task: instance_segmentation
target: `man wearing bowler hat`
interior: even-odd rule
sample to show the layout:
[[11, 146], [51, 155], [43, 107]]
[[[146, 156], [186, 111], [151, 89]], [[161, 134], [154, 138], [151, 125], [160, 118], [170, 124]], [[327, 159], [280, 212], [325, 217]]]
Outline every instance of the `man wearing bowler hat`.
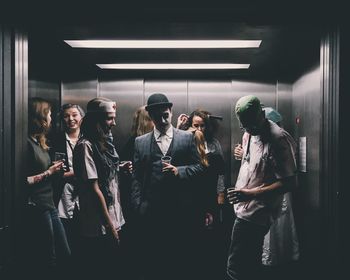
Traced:
[[[198, 154], [192, 133], [176, 129], [171, 125], [172, 115], [172, 104], [163, 93], [153, 93], [148, 99], [146, 108], [155, 126], [154, 130], [147, 134], [137, 137], [135, 141], [134, 168], [134, 175], [132, 187], [132, 197], [133, 205], [140, 218], [140, 231], [142, 243], [140, 250], [143, 254], [143, 276], [147, 279], [186, 279], [189, 275], [189, 267], [185, 268], [186, 257], [190, 255], [187, 246], [191, 237], [190, 232], [186, 231], [188, 219], [191, 200], [190, 196], [191, 190], [191, 178], [200, 174], [203, 169], [200, 163]], [[169, 157], [170, 163], [166, 163], [161, 159], [165, 156]]]

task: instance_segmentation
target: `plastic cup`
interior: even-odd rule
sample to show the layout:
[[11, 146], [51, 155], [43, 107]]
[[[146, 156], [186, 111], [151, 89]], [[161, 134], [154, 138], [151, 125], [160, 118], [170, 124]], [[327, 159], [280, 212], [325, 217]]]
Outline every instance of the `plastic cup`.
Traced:
[[[236, 143], [238, 144], [235, 144], [235, 148], [240, 147], [242, 148], [242, 145], [240, 143]], [[241, 160], [242, 158], [243, 157], [239, 157], [235, 155], [236, 156], [234, 156], [236, 160]]]
[[163, 156], [162, 158], [161, 156], [161, 161], [164, 166], [165, 163], [170, 164], [171, 163], [172, 157], [168, 156]]

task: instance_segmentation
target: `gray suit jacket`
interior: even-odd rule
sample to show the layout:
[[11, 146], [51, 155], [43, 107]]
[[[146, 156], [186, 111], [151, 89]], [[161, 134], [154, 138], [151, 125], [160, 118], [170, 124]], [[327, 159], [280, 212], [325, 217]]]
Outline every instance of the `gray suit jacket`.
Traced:
[[131, 198], [134, 209], [142, 216], [152, 204], [159, 206], [158, 202], [171, 203], [177, 207], [176, 203], [181, 203], [184, 193], [183, 189], [190, 186], [190, 179], [198, 175], [203, 171], [203, 167], [200, 163], [199, 155], [195, 143], [194, 137], [192, 133], [174, 128], [173, 138], [167, 154], [171, 156], [172, 160], [171, 164], [177, 167], [179, 173], [177, 177], [173, 176], [168, 177], [160, 172], [155, 172], [155, 167], [161, 166], [160, 157], [156, 155], [157, 151], [154, 147], [156, 144], [153, 131], [149, 133], [136, 138], [135, 142], [134, 163], [134, 169]]

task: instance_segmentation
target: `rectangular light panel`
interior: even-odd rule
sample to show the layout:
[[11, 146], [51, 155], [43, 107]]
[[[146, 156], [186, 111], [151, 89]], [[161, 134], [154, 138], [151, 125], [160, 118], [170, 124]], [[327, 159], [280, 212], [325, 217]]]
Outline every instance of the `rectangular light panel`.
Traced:
[[64, 40], [67, 44], [74, 48], [133, 48], [137, 49], [144, 48], [187, 48], [211, 48], [215, 49], [226, 48], [257, 48], [261, 45], [261, 40]]
[[226, 63], [222, 64], [95, 64], [102, 69], [116, 69], [131, 70], [142, 69], [155, 70], [178, 69], [196, 69], [200, 70], [211, 69], [248, 69], [250, 65], [251, 64], [233, 64]]

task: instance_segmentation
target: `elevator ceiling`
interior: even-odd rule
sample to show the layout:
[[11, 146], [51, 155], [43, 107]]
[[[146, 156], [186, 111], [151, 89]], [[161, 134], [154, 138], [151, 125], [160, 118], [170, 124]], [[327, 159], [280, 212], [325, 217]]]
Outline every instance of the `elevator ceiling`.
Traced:
[[[320, 59], [320, 40], [324, 27], [320, 22], [310, 23], [303, 21], [292, 22], [274, 18], [270, 20], [258, 16], [257, 10], [253, 14], [243, 9], [230, 13], [221, 8], [214, 16], [207, 10], [199, 15], [192, 10], [183, 11], [176, 14], [176, 9], [169, 13], [155, 9], [150, 13], [140, 14], [140, 12], [133, 14], [129, 12], [110, 23], [90, 22], [92, 23], [71, 23], [63, 21], [58, 23], [44, 25], [32, 24], [30, 38], [35, 53], [40, 54], [45, 47], [52, 45], [60, 60], [70, 57], [74, 57], [87, 67], [91, 67], [100, 74], [124, 77], [136, 77], [213, 78], [268, 79], [288, 79], [292, 80]], [[134, 40], [140, 39], [159, 40], [215, 40], [242, 40], [246, 39], [257, 40], [263, 40], [259, 48], [243, 49], [94, 49], [72, 48], [62, 40], [89, 40], [105, 39]], [[249, 69], [219, 70], [102, 70], [95, 65], [106, 63], [237, 63], [250, 64]], [[245, 17], [240, 12], [245, 12]]]

